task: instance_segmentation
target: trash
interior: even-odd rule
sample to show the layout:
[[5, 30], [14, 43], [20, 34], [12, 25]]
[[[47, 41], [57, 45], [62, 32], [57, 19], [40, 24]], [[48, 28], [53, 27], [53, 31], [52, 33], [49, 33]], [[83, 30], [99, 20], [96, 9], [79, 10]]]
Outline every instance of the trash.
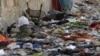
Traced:
[[13, 49], [20, 48], [19, 44], [18, 46], [16, 42], [14, 44], [14, 42], [10, 44], [6, 47], [12, 50]]
[[38, 43], [34, 43], [36, 44], [33, 44], [33, 48], [39, 48], [39, 44]]
[[0, 56], [2, 56], [6, 55], [5, 51], [2, 49], [0, 49]]
[[28, 48], [33, 49], [33, 44], [31, 43], [24, 43], [23, 46], [23, 48]]
[[34, 56], [42, 56], [42, 53], [36, 53], [34, 54], [32, 55]]
[[[39, 16], [43, 18], [41, 21], [40, 25], [38, 25], [39, 21], [36, 19], [38, 18], [33, 18], [34, 16], [39, 17], [37, 14], [39, 14], [39, 12], [40, 11], [36, 10], [36, 14], [32, 15], [29, 12], [29, 16], [33, 16], [31, 20], [30, 21], [30, 25], [25, 25], [20, 27], [20, 29], [13, 28], [10, 30], [13, 32], [8, 34], [13, 38], [6, 38], [5, 36], [1, 35], [0, 36], [0, 45], [4, 46], [8, 45], [8, 46], [4, 48], [8, 48], [8, 50], [0, 50], [3, 52], [0, 52], [1, 53], [5, 54], [6, 51], [9, 51], [6, 53], [11, 55], [10, 56], [14, 55], [15, 56], [18, 54], [18, 55], [25, 56], [30, 56], [28, 55], [35, 56], [83, 56], [96, 56], [93, 54], [98, 54], [99, 56], [100, 50], [100, 38], [99, 21], [100, 15], [99, 11], [100, 11], [97, 7], [99, 6], [98, 2], [93, 2], [89, 0], [85, 1], [80, 2], [82, 3], [77, 3], [73, 4], [72, 10], [71, 10], [66, 14], [67, 10], [66, 12], [62, 12], [54, 10], [47, 11], [47, 13], [45, 17]], [[33, 9], [32, 11], [32, 14], [35, 13]], [[61, 8], [63, 9], [67, 9], [67, 8]], [[27, 15], [28, 14], [27, 12], [29, 11], [26, 11]], [[68, 8], [69, 9], [72, 9], [70, 8], [72, 7]], [[70, 5], [69, 3], [68, 7]], [[6, 43], [7, 41], [7, 45]], [[12, 41], [14, 42], [11, 42]]]
[[54, 33], [63, 34], [65, 32], [61, 29], [55, 29]]
[[76, 48], [76, 46], [70, 45], [65, 47], [68, 49], [72, 49], [72, 50]]
[[22, 56], [27, 56], [27, 54], [23, 49], [22, 51], [21, 49], [17, 51], [17, 55], [18, 54]]

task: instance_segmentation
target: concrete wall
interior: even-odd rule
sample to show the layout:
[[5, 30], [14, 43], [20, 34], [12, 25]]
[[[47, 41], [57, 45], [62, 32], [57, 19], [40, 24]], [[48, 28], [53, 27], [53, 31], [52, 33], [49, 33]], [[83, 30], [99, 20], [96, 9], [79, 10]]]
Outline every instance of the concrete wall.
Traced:
[[26, 2], [30, 3], [29, 4], [29, 7], [33, 10], [39, 10], [40, 8], [41, 2], [43, 5], [43, 9], [41, 10], [46, 11], [47, 11], [51, 9], [51, 0], [1, 0], [2, 6], [1, 5], [2, 9], [1, 16], [1, 20], [0, 24], [1, 22], [4, 29], [5, 31], [8, 25], [9, 26], [13, 23], [17, 21], [19, 17], [20, 14], [21, 16], [21, 12], [26, 10], [27, 8]]

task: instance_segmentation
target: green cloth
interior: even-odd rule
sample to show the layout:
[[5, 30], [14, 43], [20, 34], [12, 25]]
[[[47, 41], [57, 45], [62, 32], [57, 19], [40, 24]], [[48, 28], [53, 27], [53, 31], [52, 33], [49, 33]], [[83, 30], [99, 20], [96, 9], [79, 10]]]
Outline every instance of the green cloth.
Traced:
[[60, 6], [64, 6], [65, 8], [66, 9], [71, 10], [73, 5], [73, 4], [72, 0], [59, 0], [59, 2]]
[[59, 28], [60, 29], [56, 29], [55, 28], [54, 33], [63, 34], [64, 32], [64, 30], [63, 30]]
[[42, 56], [42, 53], [36, 53], [34, 54], [32, 55], [34, 56]]

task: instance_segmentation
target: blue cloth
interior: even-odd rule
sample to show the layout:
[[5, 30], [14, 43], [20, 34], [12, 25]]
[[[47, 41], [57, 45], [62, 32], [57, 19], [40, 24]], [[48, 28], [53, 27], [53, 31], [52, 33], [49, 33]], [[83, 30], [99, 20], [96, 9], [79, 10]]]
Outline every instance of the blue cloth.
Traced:
[[33, 44], [33, 48], [39, 48], [39, 44], [38, 43], [34, 43], [36, 44]]
[[60, 6], [64, 5], [65, 7], [65, 9], [71, 10], [73, 5], [73, 1], [71, 0], [59, 0], [59, 2]]
[[21, 46], [19, 47], [22, 48], [24, 43], [22, 42], [17, 42], [17, 45]]
[[[35, 48], [39, 48], [40, 45], [37, 43], [35, 43], [31, 45], [33, 46], [31, 47]], [[21, 46], [19, 47], [22, 48], [25, 43], [21, 42], [17, 42], [17, 45]]]

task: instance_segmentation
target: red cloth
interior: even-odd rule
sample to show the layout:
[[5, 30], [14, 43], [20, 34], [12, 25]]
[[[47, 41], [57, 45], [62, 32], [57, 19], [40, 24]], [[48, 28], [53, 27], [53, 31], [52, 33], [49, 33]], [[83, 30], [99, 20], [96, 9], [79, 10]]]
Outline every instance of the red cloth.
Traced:
[[69, 40], [74, 40], [69, 36], [71, 35], [64, 33], [66, 34], [61, 34], [59, 37], [64, 40], [66, 41]]
[[95, 22], [91, 24], [90, 27], [90, 28], [94, 28], [98, 25], [100, 25], [100, 22]]
[[4, 41], [5, 39], [5, 38], [1, 33], [0, 35], [0, 42]]
[[8, 38], [4, 37], [1, 33], [0, 36], [0, 42], [9, 42], [7, 43], [11, 42], [11, 38], [6, 37]]
[[59, 5], [57, 4], [59, 4], [58, 0], [52, 0], [52, 5], [54, 10], [59, 10]]

